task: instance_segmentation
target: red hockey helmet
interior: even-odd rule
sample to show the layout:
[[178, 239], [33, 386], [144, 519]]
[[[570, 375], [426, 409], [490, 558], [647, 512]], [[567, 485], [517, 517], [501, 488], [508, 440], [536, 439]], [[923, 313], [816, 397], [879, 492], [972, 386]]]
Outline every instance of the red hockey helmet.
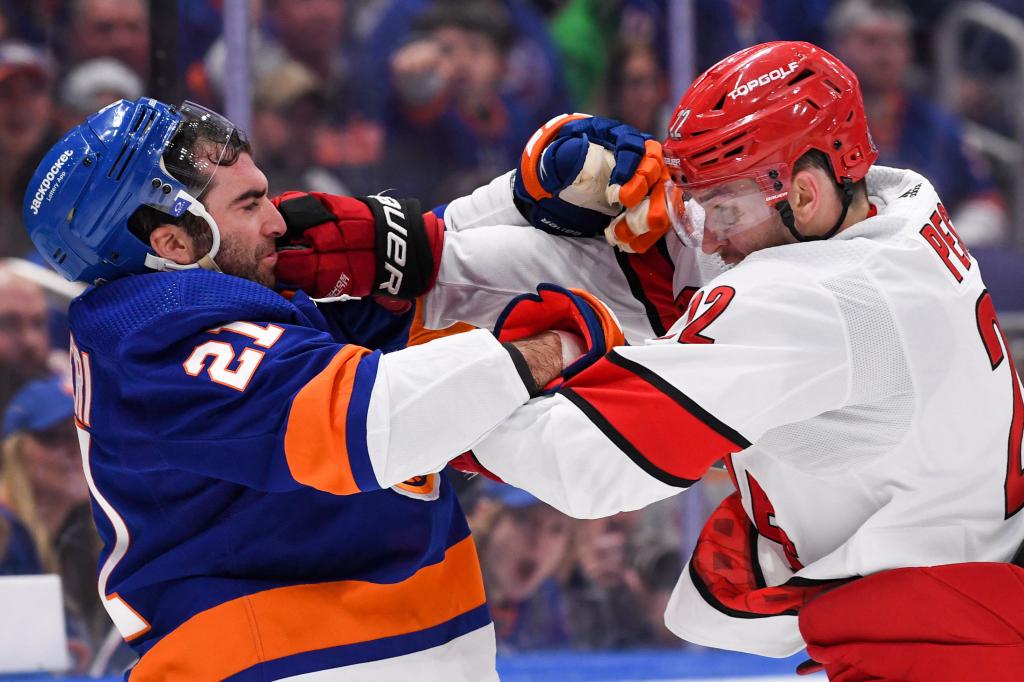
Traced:
[[[778, 205], [787, 198], [794, 162], [811, 149], [818, 149], [829, 158], [837, 183], [847, 188], [864, 177], [878, 154], [867, 125], [860, 88], [855, 74], [834, 56], [810, 43], [781, 41], [752, 46], [726, 58], [701, 75], [684, 94], [672, 118], [664, 148], [666, 163], [672, 176], [676, 201], [700, 195], [702, 189], [730, 186], [744, 197], [749, 218], [769, 207], [786, 208]], [[735, 225], [736, 208], [731, 209]]]

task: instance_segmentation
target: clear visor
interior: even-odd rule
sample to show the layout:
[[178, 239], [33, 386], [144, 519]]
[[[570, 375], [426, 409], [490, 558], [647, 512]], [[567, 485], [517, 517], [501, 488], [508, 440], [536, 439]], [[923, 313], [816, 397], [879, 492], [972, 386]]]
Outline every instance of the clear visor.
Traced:
[[788, 176], [784, 178], [782, 169], [775, 167], [748, 176], [731, 178], [709, 183], [686, 183], [676, 179], [668, 181], [667, 192], [669, 214], [676, 232], [687, 246], [700, 247], [706, 236], [715, 241], [726, 241], [742, 233], [774, 221], [777, 214], [774, 205], [787, 196]]
[[217, 168], [224, 159], [235, 127], [229, 120], [219, 114], [193, 102], [186, 101], [177, 109], [182, 118], [177, 131], [170, 140], [161, 157], [161, 164], [165, 172], [180, 180], [193, 197], [200, 198], [211, 182]]

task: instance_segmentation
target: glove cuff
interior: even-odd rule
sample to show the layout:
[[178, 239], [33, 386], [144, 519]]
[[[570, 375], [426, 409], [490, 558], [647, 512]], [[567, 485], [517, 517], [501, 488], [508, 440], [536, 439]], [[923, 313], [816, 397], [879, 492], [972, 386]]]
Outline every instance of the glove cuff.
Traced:
[[375, 246], [376, 262], [374, 289], [375, 294], [411, 300], [429, 291], [435, 281], [439, 263], [439, 235], [429, 235], [422, 215], [419, 201], [415, 199], [400, 199], [388, 196], [373, 195], [357, 198], [369, 207], [376, 226], [376, 242]]

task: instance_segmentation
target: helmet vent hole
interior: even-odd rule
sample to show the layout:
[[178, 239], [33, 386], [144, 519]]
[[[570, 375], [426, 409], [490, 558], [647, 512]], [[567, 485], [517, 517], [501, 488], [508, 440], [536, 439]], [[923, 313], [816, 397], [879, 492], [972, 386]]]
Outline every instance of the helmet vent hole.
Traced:
[[717, 102], [711, 109], [715, 111], [719, 111], [722, 110], [725, 102], [726, 97], [726, 93], [723, 93], [721, 97]]
[[815, 74], [811, 69], [805, 69], [796, 76], [789, 81], [788, 85], [792, 86], [809, 77]]
[[706, 156], [713, 153], [717, 150], [718, 146], [712, 146], [694, 154], [692, 158], [697, 158], [701, 157]]
[[730, 144], [734, 143], [742, 138], [746, 135], [746, 132], [742, 132], [738, 134], [725, 140], [721, 144], [722, 146], [726, 146]]
[[842, 89], [826, 78], [823, 82], [830, 88], [838, 94], [842, 94]]
[[847, 117], [846, 122], [848, 123], [852, 120], [854, 116], [854, 112], [851, 110]]
[[816, 110], [820, 110], [821, 108], [820, 106], [816, 104], [813, 100], [807, 98], [806, 102], [809, 106]]
[[[116, 180], [120, 180], [124, 174], [138, 146], [138, 143], [130, 148], [127, 144], [123, 146], [108, 173], [108, 177], [115, 177]], [[152, 109], [146, 108], [133, 127], [132, 133], [138, 141], [144, 139], [155, 119], [157, 113]]]
[[728, 151], [724, 152], [723, 157], [733, 157], [741, 155], [744, 149], [743, 145], [735, 148]]
[[154, 112], [150, 107], [142, 107], [139, 115], [131, 129], [129, 134], [134, 134], [138, 131], [142, 124], [147, 118], [152, 119]]

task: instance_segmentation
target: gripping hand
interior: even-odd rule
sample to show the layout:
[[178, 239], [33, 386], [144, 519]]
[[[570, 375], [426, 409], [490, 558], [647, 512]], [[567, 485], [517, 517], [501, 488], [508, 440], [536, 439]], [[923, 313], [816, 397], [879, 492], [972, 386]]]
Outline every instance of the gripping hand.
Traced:
[[[660, 224], [658, 212], [632, 213], [633, 220], [621, 230], [609, 230], [612, 220], [626, 209], [638, 208], [655, 190], [661, 190], [668, 177], [659, 143], [628, 125], [610, 119], [579, 114], [558, 116], [536, 131], [525, 147], [515, 179], [513, 194], [520, 211], [536, 228], [564, 236], [589, 237], [605, 232], [611, 242], [618, 246], [628, 245], [630, 250], [644, 250], [668, 229], [667, 214]], [[634, 248], [634, 235], [656, 233], [657, 237], [648, 236]]]
[[615, 346], [626, 345], [623, 333], [613, 313], [599, 300], [587, 292], [577, 289], [568, 289], [552, 284], [539, 284], [536, 294], [523, 294], [513, 299], [501, 313], [495, 325], [494, 334], [502, 342], [516, 341], [548, 331], [557, 331], [563, 338], [563, 349], [567, 348], [566, 337], [579, 341], [579, 352], [571, 357], [564, 357], [562, 374], [543, 388], [545, 393], [552, 393], [565, 381], [596, 362]]
[[287, 225], [287, 233], [278, 240], [277, 278], [283, 283], [300, 288], [314, 298], [360, 297], [374, 295], [410, 300], [425, 293], [432, 287], [437, 275], [443, 238], [443, 223], [431, 213], [421, 214], [418, 201], [381, 196], [352, 198], [320, 193], [288, 192], [273, 200]]

